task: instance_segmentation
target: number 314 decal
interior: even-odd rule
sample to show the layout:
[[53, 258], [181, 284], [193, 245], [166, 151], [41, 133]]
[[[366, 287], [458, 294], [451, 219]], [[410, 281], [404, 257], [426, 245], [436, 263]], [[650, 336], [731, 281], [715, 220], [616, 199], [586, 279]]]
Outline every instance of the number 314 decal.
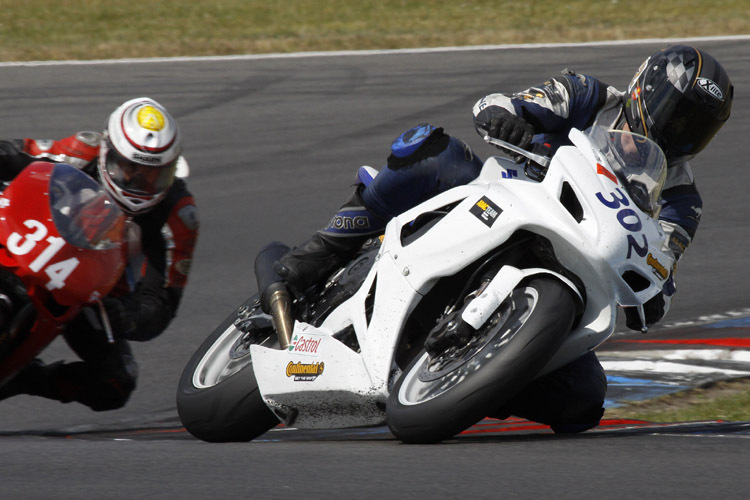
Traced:
[[44, 269], [44, 273], [51, 279], [45, 287], [50, 290], [63, 288], [66, 280], [79, 264], [79, 260], [74, 257], [48, 265], [49, 261], [65, 246], [65, 239], [58, 237], [50, 236], [46, 238], [48, 231], [45, 225], [35, 220], [26, 220], [23, 224], [32, 231], [23, 235], [14, 232], [8, 238], [6, 247], [12, 254], [21, 256], [30, 253], [43, 239], [49, 245], [32, 261], [29, 267], [35, 273]]

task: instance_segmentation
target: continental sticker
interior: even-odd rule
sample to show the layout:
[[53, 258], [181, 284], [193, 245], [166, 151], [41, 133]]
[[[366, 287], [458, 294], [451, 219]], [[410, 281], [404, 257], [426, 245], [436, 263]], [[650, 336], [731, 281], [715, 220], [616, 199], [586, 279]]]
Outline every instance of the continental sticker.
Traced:
[[654, 273], [662, 279], [666, 279], [668, 276], [668, 271], [650, 252], [647, 257], [647, 263], [652, 269]]
[[292, 376], [294, 381], [313, 381], [319, 377], [324, 372], [325, 366], [324, 362], [305, 363], [299, 362], [290, 362], [287, 364], [286, 371], [286, 376], [291, 378]]
[[495, 204], [487, 197], [482, 197], [476, 204], [471, 207], [470, 212], [486, 225], [490, 228], [492, 226], [502, 212], [502, 209]]

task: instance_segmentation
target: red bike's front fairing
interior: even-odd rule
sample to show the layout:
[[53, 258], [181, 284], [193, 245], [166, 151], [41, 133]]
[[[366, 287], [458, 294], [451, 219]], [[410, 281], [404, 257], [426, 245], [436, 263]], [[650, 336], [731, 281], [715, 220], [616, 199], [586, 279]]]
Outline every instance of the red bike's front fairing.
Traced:
[[110, 198], [93, 179], [69, 165], [37, 162], [27, 167], [0, 196], [0, 243], [4, 248], [0, 263], [8, 267], [17, 267], [16, 273], [30, 289], [46, 289], [58, 304], [68, 306], [91, 302], [106, 295], [116, 283], [124, 268], [124, 234], [125, 216]]
[[57, 334], [60, 326], [74, 317], [81, 307], [107, 295], [121, 276], [125, 266], [126, 246], [124, 242], [126, 217], [100, 185], [89, 176], [70, 165], [36, 161], [24, 169], [0, 195], [0, 265], [16, 274], [23, 283], [38, 314], [31, 333], [0, 368], [0, 379], [19, 369], [49, 343]]

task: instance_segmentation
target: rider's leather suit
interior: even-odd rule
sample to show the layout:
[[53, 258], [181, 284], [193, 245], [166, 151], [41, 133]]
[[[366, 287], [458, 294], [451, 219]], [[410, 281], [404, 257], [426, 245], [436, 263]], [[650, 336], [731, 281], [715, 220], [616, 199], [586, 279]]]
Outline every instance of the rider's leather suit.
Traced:
[[[124, 406], [136, 384], [138, 368], [127, 341], [147, 341], [161, 334], [167, 327], [175, 315], [186, 285], [198, 232], [197, 212], [193, 198], [182, 179], [176, 179], [163, 200], [147, 213], [135, 216], [133, 220], [140, 231], [140, 251], [133, 255], [118, 284], [104, 302], [116, 341], [110, 345], [96, 316], [86, 309], [66, 326], [64, 338], [83, 361], [68, 363], [59, 362], [46, 365], [37, 360], [0, 390], [0, 398], [23, 393], [38, 395], [66, 402], [78, 401], [96, 410], [108, 410]], [[26, 139], [0, 141], [0, 181], [9, 182], [29, 163], [40, 160], [67, 163], [79, 168], [98, 180], [97, 161], [101, 136], [94, 132], [81, 132], [58, 141]]]

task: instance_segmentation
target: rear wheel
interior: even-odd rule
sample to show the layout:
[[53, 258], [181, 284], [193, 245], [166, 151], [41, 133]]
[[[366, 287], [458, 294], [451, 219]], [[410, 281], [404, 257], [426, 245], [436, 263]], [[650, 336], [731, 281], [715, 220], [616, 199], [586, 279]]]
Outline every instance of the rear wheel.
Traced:
[[396, 437], [407, 443], [430, 443], [447, 439], [474, 424], [495, 408], [508, 401], [536, 376], [556, 351], [570, 330], [576, 311], [576, 299], [568, 286], [553, 278], [535, 278], [515, 289], [478, 331], [474, 332], [469, 340], [459, 345], [447, 346], [440, 352], [423, 352], [408, 366], [391, 391], [386, 408], [388, 426]]
[[278, 348], [278, 341], [269, 316], [261, 312], [259, 299], [255, 295], [228, 317], [204, 342], [189, 361], [181, 376], [177, 393], [177, 410], [182, 423], [192, 435], [204, 441], [215, 442], [250, 441], [277, 425], [279, 421], [263, 401], [254, 375], [249, 347], [254, 344]]

